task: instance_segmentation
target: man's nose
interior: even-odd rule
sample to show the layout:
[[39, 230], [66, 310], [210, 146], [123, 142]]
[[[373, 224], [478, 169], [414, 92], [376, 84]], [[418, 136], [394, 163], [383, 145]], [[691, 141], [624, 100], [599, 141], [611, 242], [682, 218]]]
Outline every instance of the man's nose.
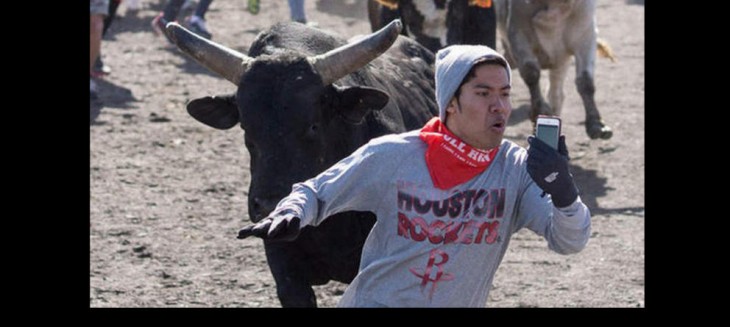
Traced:
[[507, 99], [503, 99], [501, 96], [497, 96], [490, 104], [490, 111], [495, 113], [499, 112], [503, 112], [507, 110], [509, 105], [508, 101]]

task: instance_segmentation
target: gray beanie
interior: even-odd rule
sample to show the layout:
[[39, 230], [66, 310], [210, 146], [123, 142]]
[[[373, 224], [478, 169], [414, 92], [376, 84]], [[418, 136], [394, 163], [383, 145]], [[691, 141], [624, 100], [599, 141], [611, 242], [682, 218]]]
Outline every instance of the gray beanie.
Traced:
[[505, 58], [497, 52], [489, 47], [481, 45], [453, 45], [442, 49], [436, 53], [435, 70], [435, 88], [441, 121], [445, 123], [446, 115], [446, 109], [451, 99], [473, 65], [479, 60], [496, 58], [503, 62], [506, 67], [508, 75], [508, 80], [511, 81], [511, 70], [509, 65]]

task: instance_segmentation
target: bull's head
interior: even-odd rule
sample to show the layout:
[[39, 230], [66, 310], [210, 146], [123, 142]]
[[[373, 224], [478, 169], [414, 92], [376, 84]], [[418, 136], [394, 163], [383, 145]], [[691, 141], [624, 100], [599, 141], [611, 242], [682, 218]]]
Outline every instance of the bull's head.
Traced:
[[217, 129], [228, 129], [239, 123], [245, 131], [245, 144], [250, 154], [252, 179], [249, 192], [249, 215], [254, 222], [264, 218], [291, 189], [291, 185], [314, 176], [351, 152], [367, 140], [351, 131], [370, 111], [383, 109], [389, 99], [387, 94], [374, 88], [362, 86], [337, 86], [334, 82], [358, 70], [387, 50], [396, 39], [402, 27], [400, 21], [395, 21], [379, 31], [353, 42], [316, 56], [306, 56], [293, 51], [283, 50], [273, 55], [249, 56], [197, 36], [175, 23], [168, 23], [166, 32], [179, 48], [207, 68], [239, 87], [235, 95], [198, 98], [187, 104], [188, 113], [198, 121]]

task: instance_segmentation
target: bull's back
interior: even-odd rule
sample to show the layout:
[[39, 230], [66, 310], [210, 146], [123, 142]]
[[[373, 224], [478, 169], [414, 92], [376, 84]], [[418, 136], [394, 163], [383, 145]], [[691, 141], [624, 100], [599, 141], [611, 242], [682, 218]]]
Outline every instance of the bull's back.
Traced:
[[[498, 30], [505, 47], [508, 57], [512, 56], [511, 48], [515, 48], [515, 42], [528, 42], [530, 45], [521, 45], [521, 48], [531, 48], [542, 69], [549, 69], [576, 53], [577, 48], [591, 42], [595, 42], [595, 28], [594, 24], [595, 0], [537, 0], [529, 2], [502, 0], [495, 0], [498, 20]], [[516, 64], [517, 58], [509, 58], [511, 64]]]
[[[370, 69], [379, 74], [373, 74], [375, 78], [374, 86], [389, 94], [390, 100], [386, 108], [376, 116], [389, 117], [398, 122], [398, 126], [388, 133], [399, 133], [420, 128], [433, 117], [438, 115], [438, 108], [435, 99], [435, 86], [433, 66], [435, 58], [432, 52], [415, 41], [406, 37], [400, 36], [386, 53], [375, 61]], [[375, 137], [380, 136], [387, 133], [379, 133]], [[381, 121], [376, 123], [387, 125]]]

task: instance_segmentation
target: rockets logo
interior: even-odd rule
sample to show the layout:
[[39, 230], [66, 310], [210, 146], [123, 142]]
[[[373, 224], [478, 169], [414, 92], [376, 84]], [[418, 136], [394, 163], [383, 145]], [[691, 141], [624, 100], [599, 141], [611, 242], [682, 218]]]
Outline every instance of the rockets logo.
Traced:
[[[434, 249], [430, 251], [428, 262], [425, 269], [421, 272], [414, 268], [409, 268], [409, 271], [421, 279], [421, 289], [422, 291], [427, 287], [429, 282], [432, 284], [429, 294], [429, 300], [431, 300], [434, 293], [439, 282], [444, 281], [449, 281], [454, 279], [454, 276], [450, 273], [444, 273], [443, 269], [443, 265], [447, 262], [449, 257], [447, 253], [438, 249]], [[435, 275], [431, 278], [434, 266], [437, 268]], [[436, 263], [436, 256], [440, 255], [440, 261]]]

